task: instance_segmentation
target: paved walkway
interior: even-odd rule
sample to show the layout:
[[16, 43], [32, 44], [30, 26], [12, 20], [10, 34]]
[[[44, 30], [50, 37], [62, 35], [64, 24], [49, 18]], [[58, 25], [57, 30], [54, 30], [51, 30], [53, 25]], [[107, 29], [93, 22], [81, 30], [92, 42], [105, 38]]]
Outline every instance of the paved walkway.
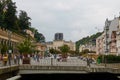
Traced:
[[[71, 58], [67, 59], [67, 62], [59, 61], [56, 60], [58, 59], [52, 59], [49, 57], [45, 57], [47, 58], [39, 59], [39, 62], [32, 59], [34, 58], [31, 58], [31, 65], [35, 65], [46, 66], [52, 66], [50, 65], [57, 66], [87, 66], [87, 62], [77, 58], [78, 57], [69, 57]], [[104, 67], [104, 65], [102, 65], [90, 64], [90, 67]], [[4, 64], [1, 62], [0, 62], [0, 67], [4, 67], [6, 67], [2, 65]], [[13, 59], [11, 62], [11, 65], [15, 65]], [[22, 61], [20, 59], [20, 65], [22, 65]], [[8, 66], [9, 66], [8, 62], [7, 65]], [[17, 65], [18, 65], [18, 64], [17, 63]]]
[[[46, 58], [40, 59], [39, 62], [32, 59], [31, 60], [31, 65], [37, 65], [46, 66], [44, 65], [48, 66], [52, 66], [50, 65], [57, 66], [87, 66], [87, 62], [79, 59], [76, 57], [69, 57], [71, 58], [67, 59], [66, 63], [65, 61], [57, 61], [57, 59], [52, 59], [48, 57]], [[95, 64], [91, 64], [91, 67], [105, 67], [103, 66], [99, 66]]]

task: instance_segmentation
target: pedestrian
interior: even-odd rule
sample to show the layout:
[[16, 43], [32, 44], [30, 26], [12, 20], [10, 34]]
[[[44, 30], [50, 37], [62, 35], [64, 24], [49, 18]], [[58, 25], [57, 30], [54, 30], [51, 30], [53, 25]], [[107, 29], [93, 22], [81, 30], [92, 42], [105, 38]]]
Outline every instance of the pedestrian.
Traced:
[[1, 53], [0, 56], [0, 64], [2, 64], [3, 57]]
[[86, 60], [87, 58], [87, 66], [90, 67], [90, 60], [87, 56]]
[[3, 56], [3, 63], [5, 67], [7, 65], [8, 57], [7, 53], [6, 52]]
[[38, 53], [36, 55], [37, 62], [39, 62], [39, 59], [40, 57]]
[[17, 64], [17, 56], [18, 55], [14, 54], [14, 64]]

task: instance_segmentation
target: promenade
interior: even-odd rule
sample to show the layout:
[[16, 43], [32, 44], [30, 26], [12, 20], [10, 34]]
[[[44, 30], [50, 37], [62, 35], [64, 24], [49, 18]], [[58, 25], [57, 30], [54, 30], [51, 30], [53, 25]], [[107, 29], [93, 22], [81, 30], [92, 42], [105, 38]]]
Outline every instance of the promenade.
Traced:
[[[34, 65], [45, 66], [84, 66], [88, 67], [87, 64], [87, 62], [80, 59], [76, 57], [71, 57], [66, 60], [68, 61], [58, 61], [57, 59], [53, 58], [51, 60], [51, 57], [46, 57], [41, 59], [40, 58], [38, 62], [38, 60], [31, 57], [30, 59], [31, 61], [30, 60], [30, 65]], [[90, 63], [90, 67], [98, 68], [96, 67], [100, 68], [99, 67], [105, 68], [103, 67], [110, 68], [120, 68], [120, 64], [118, 63], [106, 64], [106, 67], [105, 64], [101, 63], [101, 64], [94, 63]], [[8, 66], [8, 67], [16, 65], [23, 65], [22, 62], [21, 58], [19, 61], [19, 64], [18, 62], [15, 64], [13, 59], [11, 59], [11, 64], [10, 66], [8, 61], [6, 66], [3, 65], [3, 61], [0, 61], [0, 68], [3, 68]]]

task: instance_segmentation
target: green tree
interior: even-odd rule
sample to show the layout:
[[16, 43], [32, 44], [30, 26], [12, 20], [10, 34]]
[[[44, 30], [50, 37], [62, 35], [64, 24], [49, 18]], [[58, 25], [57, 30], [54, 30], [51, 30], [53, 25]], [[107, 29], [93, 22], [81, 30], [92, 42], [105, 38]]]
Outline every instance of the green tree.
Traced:
[[37, 42], [45, 43], [43, 42], [45, 42], [45, 38], [43, 34], [38, 32], [38, 30], [32, 27], [28, 28], [34, 33], [34, 37]]
[[30, 16], [29, 18], [26, 12], [21, 10], [19, 16], [19, 26], [21, 30], [22, 31], [26, 29], [29, 29], [30, 25], [31, 27], [31, 22], [28, 20], [31, 20]]
[[52, 54], [56, 53], [54, 52], [56, 51], [52, 48], [48, 51]]
[[6, 7], [5, 16], [5, 17], [4, 21], [6, 25], [5, 28], [10, 30], [15, 29], [17, 29], [16, 24], [17, 16], [16, 15], [17, 11], [16, 8], [17, 8], [14, 1], [13, 3], [12, 0], [6, 0], [8, 1], [5, 7]]
[[45, 38], [43, 34], [41, 33], [37, 33], [39, 32], [35, 33], [35, 36], [34, 36], [37, 42], [45, 43], [43, 42], [45, 42]]
[[2, 44], [1, 47], [1, 53], [3, 54], [7, 52], [8, 50], [8, 46], [6, 44]]
[[20, 53], [27, 54], [32, 53], [32, 52], [34, 49], [34, 47], [29, 39], [24, 40], [22, 43], [21, 43], [18, 45], [18, 49]]
[[64, 45], [60, 47], [60, 51], [64, 54], [67, 55], [67, 51], [68, 53], [70, 49], [68, 46], [68, 45]]
[[3, 26], [4, 17], [3, 12], [4, 14], [3, 10], [4, 8], [3, 3], [4, 2], [0, 1], [0, 26]]
[[67, 61], [67, 58], [66, 60], [67, 56], [68, 51], [69, 53], [70, 47], [69, 49], [68, 45], [64, 45], [60, 47], [59, 47], [61, 52], [62, 52], [63, 61]]
[[5, 27], [5, 21], [4, 23], [5, 15], [6, 8], [8, 1], [9, 0], [0, 0], [0, 25], [1, 27]]
[[35, 45], [34, 47], [29, 39], [27, 39], [25, 40], [17, 46], [19, 51], [19, 52], [23, 54], [25, 58], [23, 60], [23, 64], [30, 64], [30, 57], [29, 59], [28, 54], [32, 53], [34, 50]]

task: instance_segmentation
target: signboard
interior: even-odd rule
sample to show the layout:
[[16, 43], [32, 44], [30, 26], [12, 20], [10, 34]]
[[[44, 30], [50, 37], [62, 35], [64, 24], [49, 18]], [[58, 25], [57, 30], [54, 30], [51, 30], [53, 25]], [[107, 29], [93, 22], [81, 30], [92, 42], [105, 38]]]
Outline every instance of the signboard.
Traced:
[[10, 53], [12, 53], [12, 50], [7, 51]]

